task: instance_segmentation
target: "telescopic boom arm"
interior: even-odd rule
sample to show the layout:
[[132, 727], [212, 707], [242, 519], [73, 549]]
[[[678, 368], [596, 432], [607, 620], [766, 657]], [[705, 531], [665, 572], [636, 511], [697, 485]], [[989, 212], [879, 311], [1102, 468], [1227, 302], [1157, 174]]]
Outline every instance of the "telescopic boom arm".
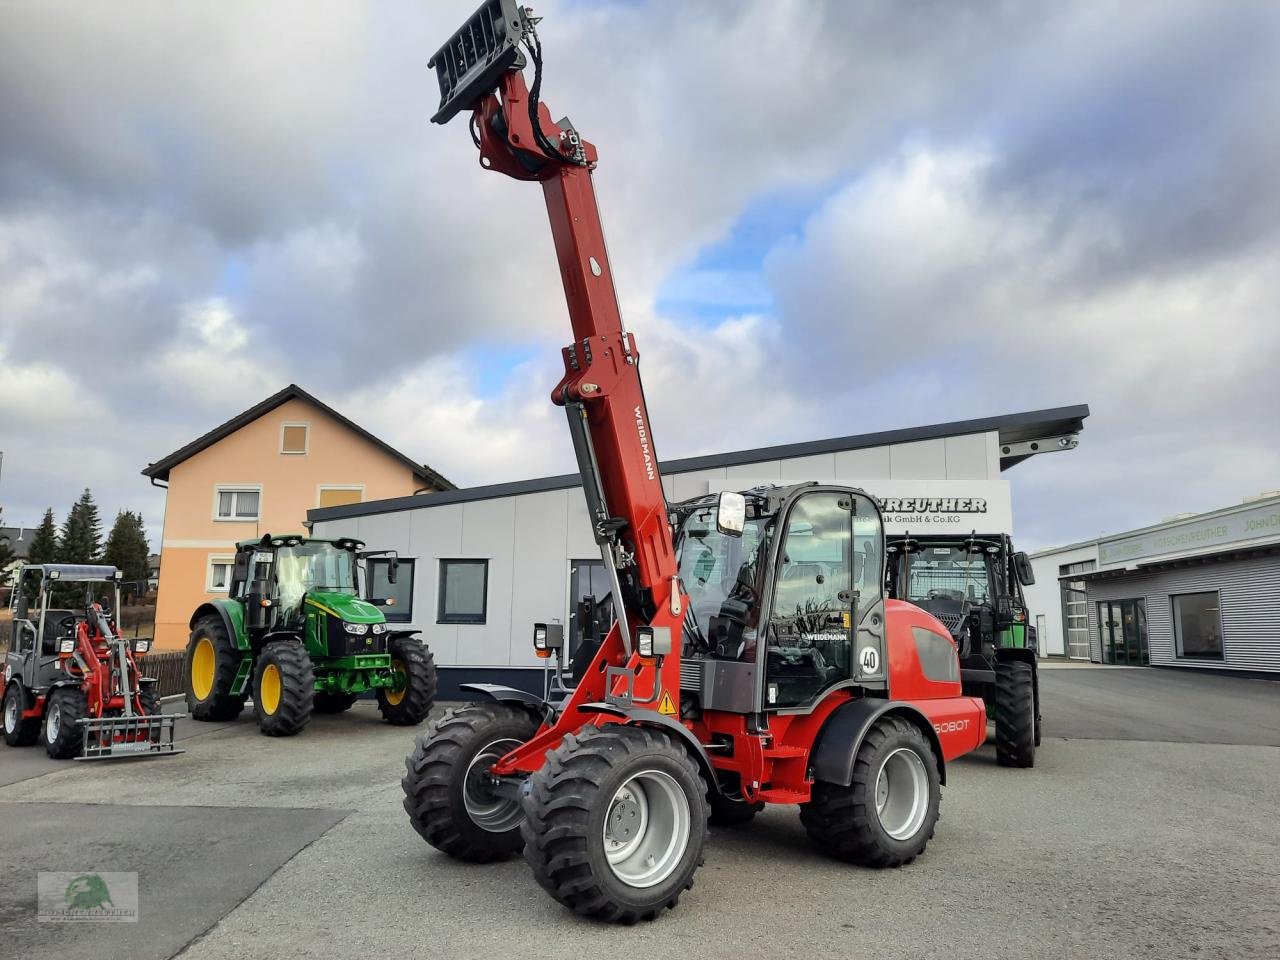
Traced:
[[[638, 367], [639, 351], [621, 319], [591, 176], [597, 161], [596, 147], [581, 138], [567, 118], [555, 123], [540, 97], [542, 61], [534, 16], [513, 0], [488, 0], [431, 59], [443, 97], [432, 122], [445, 123], [461, 111], [470, 111], [472, 132], [483, 168], [542, 184], [574, 337], [563, 350], [565, 372], [551, 398], [566, 409], [596, 539], [613, 580], [623, 657], [612, 665], [619, 668], [632, 656], [635, 629], [663, 621], [678, 640], [685, 602], [679, 586], [672, 536]], [[533, 88], [527, 88], [522, 70], [531, 61], [534, 67]]]

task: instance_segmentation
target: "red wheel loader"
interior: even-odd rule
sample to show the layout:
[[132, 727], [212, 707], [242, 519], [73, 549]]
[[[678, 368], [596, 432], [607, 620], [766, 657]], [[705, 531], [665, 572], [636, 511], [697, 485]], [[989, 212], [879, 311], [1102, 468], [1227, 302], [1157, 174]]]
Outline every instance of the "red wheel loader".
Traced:
[[[538, 881], [561, 903], [583, 915], [624, 923], [651, 919], [675, 904], [702, 862], [708, 823], [744, 822], [766, 803], [797, 805], [809, 836], [822, 852], [859, 864], [893, 868], [915, 859], [934, 832], [946, 762], [981, 745], [987, 721], [981, 700], [962, 696], [956, 648], [948, 630], [928, 613], [883, 595], [884, 535], [876, 501], [859, 490], [816, 483], [722, 494], [672, 508], [664, 497], [639, 371], [639, 346], [622, 324], [592, 182], [598, 151], [565, 119], [555, 122], [541, 100], [542, 58], [534, 17], [512, 0], [488, 0], [431, 59], [442, 91], [437, 124], [467, 111], [483, 168], [542, 184], [573, 331], [552, 400], [565, 409], [593, 529], [612, 588], [617, 620], [572, 689], [548, 702], [517, 689], [470, 684], [480, 701], [451, 711], [429, 727], [407, 759], [403, 802], [416, 831], [433, 846], [463, 861], [493, 861], [523, 851]], [[532, 644], [563, 673], [561, 625], [535, 624]], [[534, 82], [527, 88], [522, 70], [531, 62]]]
[[[172, 755], [183, 752], [174, 746], [175, 723], [183, 714], [162, 714], [154, 679], [142, 677], [137, 656], [148, 651], [151, 639], [122, 637], [111, 612], [120, 610], [119, 571], [111, 566], [46, 564], [23, 566], [15, 580], [13, 595], [13, 643], [5, 658], [3, 708], [4, 739], [9, 746], [28, 746], [40, 740], [51, 758], [86, 760]], [[93, 594], [103, 586], [114, 591], [114, 606]], [[78, 609], [56, 608], [76, 602]]]

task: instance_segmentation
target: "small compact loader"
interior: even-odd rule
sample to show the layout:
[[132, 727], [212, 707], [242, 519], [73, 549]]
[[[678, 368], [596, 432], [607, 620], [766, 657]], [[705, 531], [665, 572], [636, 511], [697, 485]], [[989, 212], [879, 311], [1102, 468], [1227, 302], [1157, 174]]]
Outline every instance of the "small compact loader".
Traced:
[[[150, 649], [151, 639], [121, 637], [112, 612], [120, 610], [120, 572], [113, 566], [48, 564], [23, 566], [17, 576], [11, 600], [13, 611], [13, 642], [4, 662], [3, 735], [8, 746], [26, 746], [41, 740], [50, 758], [83, 760], [174, 755], [183, 752], [174, 746], [175, 723], [185, 714], [162, 714], [155, 679], [142, 676], [138, 659]], [[115, 605], [94, 597], [95, 587], [112, 589]], [[71, 602], [76, 596], [79, 608], [54, 608]]]
[[[266, 536], [238, 543], [227, 598], [202, 604], [191, 617], [186, 661], [187, 703], [194, 720], [225, 721], [238, 717], [251, 693], [259, 730], [268, 736], [291, 736], [305, 728], [313, 713], [340, 713], [350, 708], [364, 691], [375, 691], [383, 719], [394, 725], [416, 725], [426, 718], [436, 697], [437, 681], [433, 655], [414, 630], [392, 630], [381, 608], [393, 600], [359, 597], [360, 560], [389, 551], [362, 552], [365, 544], [353, 539], [319, 540], [296, 534]], [[396, 558], [391, 556], [387, 574], [394, 583]]]
[[[431, 60], [442, 93], [435, 123], [466, 111], [483, 168], [542, 186], [573, 333], [552, 399], [567, 415], [591, 526], [608, 579], [615, 620], [597, 649], [579, 649], [567, 678], [562, 624], [534, 624], [532, 641], [538, 655], [556, 659], [557, 694], [547, 698], [492, 684], [468, 685], [483, 700], [448, 712], [427, 728], [406, 760], [403, 803], [413, 828], [431, 845], [456, 859], [486, 863], [523, 852], [537, 881], [558, 901], [581, 915], [624, 924], [651, 919], [675, 905], [701, 865], [708, 823], [746, 822], [765, 804], [797, 805], [806, 834], [823, 853], [869, 867], [899, 867], [922, 855], [936, 825], [947, 762], [975, 749], [986, 739], [984, 702], [962, 695], [956, 645], [944, 625], [917, 607], [884, 596], [883, 520], [876, 501], [859, 489], [827, 484], [799, 484], [717, 495], [672, 509], [665, 498], [641, 381], [637, 339], [623, 326], [592, 181], [598, 153], [567, 118], [555, 121], [541, 100], [542, 54], [534, 16], [512, 0], [487, 0]], [[527, 87], [521, 69], [532, 63], [534, 81]]]
[[910, 602], [930, 613], [948, 628], [959, 649], [962, 685], [966, 695], [981, 697], [994, 720], [997, 761], [1001, 766], [1033, 768], [1036, 750], [1040, 746], [1042, 718], [1038, 682], [1036, 629], [1028, 622], [1030, 617], [1022, 587], [1034, 584], [1034, 575], [1027, 554], [1015, 551], [1008, 534], [959, 534], [895, 535], [888, 540], [887, 588], [890, 596]]

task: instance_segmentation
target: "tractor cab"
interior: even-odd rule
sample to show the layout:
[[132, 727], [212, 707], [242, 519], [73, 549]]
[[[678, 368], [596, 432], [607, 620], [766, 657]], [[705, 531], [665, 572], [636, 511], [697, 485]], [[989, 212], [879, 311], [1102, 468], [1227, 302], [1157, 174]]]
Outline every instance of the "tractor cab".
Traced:
[[[883, 525], [876, 500], [859, 490], [808, 483], [784, 487], [761, 487], [741, 493], [724, 493], [681, 503], [673, 509], [680, 577], [690, 600], [681, 653], [692, 676], [701, 676], [701, 707], [739, 712], [805, 708], [833, 689], [855, 686], [886, 689], [882, 588]], [[758, 675], [760, 683], [745, 682]]]
[[[289, 534], [244, 541], [238, 544], [229, 585], [229, 599], [243, 604], [245, 626], [251, 633], [306, 632], [310, 647], [329, 656], [345, 656], [360, 653], [385, 652], [386, 618], [379, 607], [394, 603], [394, 599], [369, 599], [360, 597], [361, 561], [372, 554], [361, 552], [365, 543], [351, 538], [324, 540]], [[393, 557], [387, 575], [394, 584], [396, 563]]]

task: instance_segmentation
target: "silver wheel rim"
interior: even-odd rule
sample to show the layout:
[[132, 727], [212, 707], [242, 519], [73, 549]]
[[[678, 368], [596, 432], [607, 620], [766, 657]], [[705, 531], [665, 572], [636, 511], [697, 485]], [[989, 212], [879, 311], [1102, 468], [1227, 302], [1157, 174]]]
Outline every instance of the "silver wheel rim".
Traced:
[[926, 818], [929, 807], [929, 781], [923, 760], [916, 751], [908, 747], [900, 747], [889, 754], [882, 763], [876, 782], [875, 800], [878, 819], [883, 830], [893, 839], [903, 841], [910, 839], [920, 830]]
[[60, 727], [60, 705], [56, 704], [49, 710], [47, 725], [47, 740], [54, 743], [58, 738]]
[[504, 738], [486, 745], [472, 760], [468, 766], [463, 783], [463, 799], [465, 810], [474, 824], [487, 832], [504, 833], [519, 826], [524, 817], [520, 802], [496, 795], [489, 784], [489, 769], [503, 756], [522, 744], [520, 740]]
[[604, 847], [608, 863], [614, 875], [625, 884], [637, 888], [650, 888], [669, 878], [678, 868], [690, 841], [692, 817], [689, 803], [684, 791], [672, 776], [662, 771], [648, 770], [636, 774], [621, 785], [610, 800], [603, 829]]
[[10, 694], [6, 699], [4, 721], [5, 731], [10, 734], [16, 730], [18, 723], [18, 699], [16, 695]]

